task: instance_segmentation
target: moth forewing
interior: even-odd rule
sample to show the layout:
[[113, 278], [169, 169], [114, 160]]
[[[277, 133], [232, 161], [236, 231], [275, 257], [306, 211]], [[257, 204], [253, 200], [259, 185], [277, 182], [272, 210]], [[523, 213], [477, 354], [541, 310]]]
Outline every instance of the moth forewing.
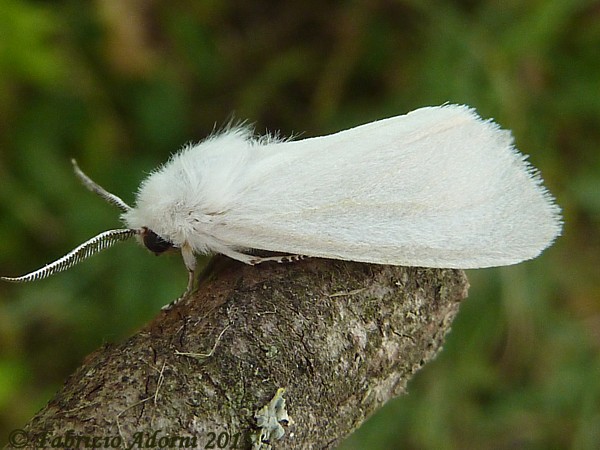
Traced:
[[443, 107], [423, 108], [406, 115], [382, 120], [328, 136], [293, 142], [275, 143], [259, 149], [260, 158], [254, 160], [247, 177], [262, 174], [251, 187], [240, 189], [235, 201], [211, 227], [212, 236], [234, 248], [255, 248], [272, 251], [383, 264], [451, 268], [478, 268], [512, 264], [535, 257], [552, 243], [561, 231], [560, 210], [542, 184], [540, 176], [514, 147], [511, 134], [490, 121], [482, 120], [471, 108], [449, 105]]

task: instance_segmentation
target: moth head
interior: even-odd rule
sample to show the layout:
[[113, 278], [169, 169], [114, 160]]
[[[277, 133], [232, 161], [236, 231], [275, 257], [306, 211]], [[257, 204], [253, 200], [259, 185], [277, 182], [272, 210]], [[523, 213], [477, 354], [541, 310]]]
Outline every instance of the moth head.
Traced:
[[143, 245], [157, 256], [169, 250], [175, 249], [176, 247], [173, 243], [163, 238], [157, 234], [153, 231], [146, 227], [142, 227], [140, 235]]

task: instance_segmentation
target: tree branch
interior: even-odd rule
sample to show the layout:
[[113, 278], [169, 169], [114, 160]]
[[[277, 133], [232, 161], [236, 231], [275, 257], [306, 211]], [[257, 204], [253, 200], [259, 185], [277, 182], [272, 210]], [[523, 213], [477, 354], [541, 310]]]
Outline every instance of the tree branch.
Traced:
[[314, 259], [288, 264], [266, 264], [252, 267], [219, 258], [194, 295], [168, 311], [162, 312], [140, 332], [119, 345], [107, 345], [88, 356], [81, 367], [67, 380], [62, 390], [26, 426], [31, 441], [49, 446], [61, 437], [65, 446], [76, 448], [75, 441], [95, 437], [123, 447], [144, 443], [160, 447], [183, 446], [205, 448], [212, 441], [214, 448], [251, 447], [250, 441], [261, 434], [276, 448], [329, 448], [340, 442], [388, 400], [406, 392], [407, 380], [438, 352], [469, 285], [462, 270], [406, 268]]

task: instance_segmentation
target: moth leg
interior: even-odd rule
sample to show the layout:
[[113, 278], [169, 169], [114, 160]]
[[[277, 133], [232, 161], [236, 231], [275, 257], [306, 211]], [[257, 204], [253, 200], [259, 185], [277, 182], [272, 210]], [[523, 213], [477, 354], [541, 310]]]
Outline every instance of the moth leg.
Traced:
[[251, 263], [254, 265], [259, 264], [264, 262], [273, 261], [279, 263], [289, 263], [299, 261], [309, 257], [308, 256], [296, 254], [287, 255], [268, 257], [253, 257]]
[[259, 257], [242, 253], [225, 246], [221, 246], [216, 248], [216, 252], [220, 253], [230, 258], [244, 263], [250, 265], [256, 264], [255, 260]]
[[160, 309], [165, 310], [169, 310], [179, 302], [184, 299], [188, 297], [192, 292], [194, 287], [195, 276], [194, 276], [196, 265], [196, 259], [192, 249], [189, 245], [185, 244], [181, 247], [182, 256], [188, 272], [188, 281], [186, 289], [182, 295], [170, 303], [165, 305]]
[[231, 258], [249, 265], [256, 265], [265, 262], [272, 261], [280, 263], [285, 263], [298, 261], [307, 257], [303, 255], [288, 255], [268, 257], [261, 257], [253, 255], [249, 255], [244, 253], [239, 252], [225, 246], [222, 246], [215, 250], [224, 255]]

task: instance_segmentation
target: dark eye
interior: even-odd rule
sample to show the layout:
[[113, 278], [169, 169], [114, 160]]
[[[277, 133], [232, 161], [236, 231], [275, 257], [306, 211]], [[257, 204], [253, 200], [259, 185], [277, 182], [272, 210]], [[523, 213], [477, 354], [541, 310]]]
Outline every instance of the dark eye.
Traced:
[[143, 240], [144, 244], [149, 250], [158, 255], [172, 248], [173, 248], [173, 244], [165, 240], [159, 236], [151, 230], [147, 229], [143, 236]]

